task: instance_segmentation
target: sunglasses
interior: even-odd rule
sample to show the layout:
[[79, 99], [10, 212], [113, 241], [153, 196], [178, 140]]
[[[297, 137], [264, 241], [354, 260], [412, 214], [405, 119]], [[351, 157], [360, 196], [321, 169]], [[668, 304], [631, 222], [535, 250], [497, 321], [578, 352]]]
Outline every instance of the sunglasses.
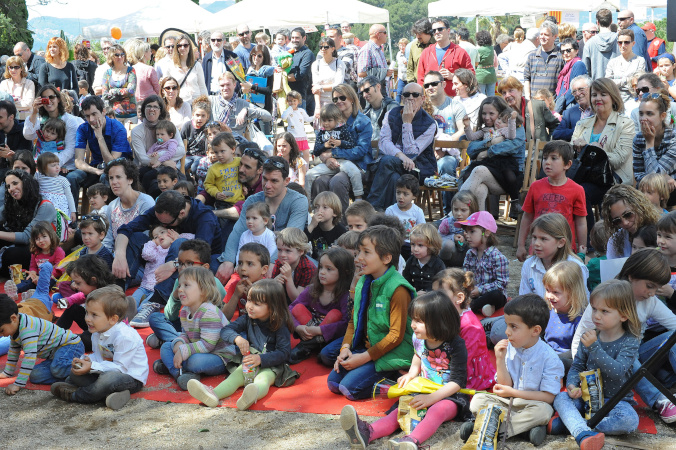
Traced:
[[446, 27], [441, 27], [439, 28], [432, 28], [432, 30], [431, 30], [433, 34], [440, 33], [446, 29], [448, 28]]
[[251, 55], [252, 58], [256, 58], [261, 57], [262, 59], [263, 55], [262, 53], [257, 53], [259, 54], [255, 54]]
[[163, 89], [166, 91], [174, 91], [174, 90], [178, 91], [179, 88], [176, 86], [165, 86]]
[[224, 40], [222, 39], [213, 39], [212, 37], [211, 42], [221, 42]]
[[182, 262], [176, 260], [171, 262], [173, 263], [173, 264], [176, 269], [184, 268], [188, 267], [192, 267], [196, 265], [201, 266], [202, 264], [201, 262], [197, 261], [190, 261], [190, 260]]
[[9, 69], [12, 70], [17, 70], [21, 69], [21, 66], [9, 66]]
[[621, 21], [629, 20], [631, 18], [629, 17], [621, 17], [623, 18], [618, 17], [618, 22]]
[[637, 94], [643, 93], [646, 94], [650, 92], [650, 88], [646, 86], [645, 86], [641, 88], [637, 88], [636, 91]]
[[125, 55], [125, 53], [114, 53], [114, 56], [118, 58], [126, 56]]
[[636, 214], [632, 211], [624, 211], [626, 212], [622, 213], [620, 217], [613, 218], [610, 223], [614, 226], [619, 226], [622, 222], [622, 220], [626, 220], [628, 221], [633, 219], [635, 215]]
[[631, 41], [617, 41], [618, 45], [629, 45], [633, 42]]
[[319, 48], [323, 50], [327, 50], [331, 48], [330, 46], [320, 46]]
[[442, 81], [436, 81], [434, 82], [424, 83], [424, 88], [427, 89], [431, 87], [435, 87], [442, 83], [440, 82]]
[[575, 50], [573, 48], [569, 48], [567, 49], [561, 49], [561, 53], [566, 54], [570, 53]]
[[51, 95], [47, 96], [43, 96], [40, 98], [45, 99], [49, 99], [49, 101], [54, 101], [58, 98], [57, 97], [56, 95]]
[[81, 221], [87, 220], [100, 221], [104, 223], [105, 223], [103, 219], [100, 215], [84, 215], [81, 217]]
[[178, 44], [176, 47], [180, 49], [185, 48], [191, 47], [190, 46], [190, 44]]
[[286, 167], [283, 162], [270, 158], [269, 158], [264, 161], [265, 165], [269, 164], [282, 171], [286, 168]]
[[372, 86], [368, 86], [368, 87], [363, 88], [363, 90], [358, 93], [361, 95], [363, 95], [365, 93], [369, 93], [370, 89], [371, 91]]
[[127, 160], [125, 157], [119, 157], [117, 158], [112, 160], [105, 164], [108, 166], [110, 166], [114, 164], [114, 163], [121, 162]]
[[238, 33], [238, 36], [245, 36], [251, 33], [249, 32], [251, 31], [245, 31], [247, 32]]
[[600, 32], [598, 31], [587, 31], [587, 33], [593, 34], [597, 34]]
[[342, 96], [333, 97], [332, 99], [333, 103], [337, 103], [339, 101], [343, 101], [343, 102], [347, 100], [347, 96], [341, 95]]
[[402, 93], [403, 98], [407, 98], [411, 97], [416, 98], [420, 97], [421, 94], [417, 92], [406, 92]]
[[262, 163], [264, 163], [264, 157], [260, 152], [255, 149], [249, 148], [248, 148], [244, 150], [243, 155], [243, 156], [247, 156], [253, 158]]

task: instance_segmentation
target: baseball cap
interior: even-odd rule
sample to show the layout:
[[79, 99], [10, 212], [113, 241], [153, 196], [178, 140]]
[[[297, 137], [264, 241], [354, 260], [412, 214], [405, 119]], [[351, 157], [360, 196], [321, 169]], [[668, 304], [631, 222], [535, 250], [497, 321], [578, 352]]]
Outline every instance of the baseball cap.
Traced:
[[491, 213], [484, 211], [479, 211], [469, 216], [467, 220], [461, 221], [456, 221], [454, 224], [455, 227], [468, 226], [479, 226], [493, 233], [497, 232], [497, 225]]
[[656, 27], [653, 22], [648, 22], [642, 26], [641, 29], [645, 31], [649, 30], [656, 31]]

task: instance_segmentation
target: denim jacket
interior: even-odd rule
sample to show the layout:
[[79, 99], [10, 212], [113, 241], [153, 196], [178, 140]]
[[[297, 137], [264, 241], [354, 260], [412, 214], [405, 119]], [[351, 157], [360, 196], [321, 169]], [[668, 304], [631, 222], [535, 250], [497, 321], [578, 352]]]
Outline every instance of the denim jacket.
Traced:
[[351, 129], [357, 139], [357, 144], [353, 147], [349, 149], [336, 148], [332, 150], [332, 156], [336, 158], [349, 160], [358, 165], [361, 169], [366, 170], [368, 163], [373, 161], [371, 144], [372, 132], [372, 124], [368, 117], [361, 112], [358, 112], [357, 116], [350, 116], [346, 123], [347, 127]]

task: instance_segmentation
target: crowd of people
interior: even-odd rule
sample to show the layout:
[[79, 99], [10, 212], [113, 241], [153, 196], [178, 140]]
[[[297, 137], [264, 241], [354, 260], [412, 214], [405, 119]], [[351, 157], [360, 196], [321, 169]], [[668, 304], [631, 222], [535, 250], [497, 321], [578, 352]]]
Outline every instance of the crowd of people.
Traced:
[[[675, 62], [651, 22], [638, 27], [630, 10], [620, 12], [614, 25], [611, 11], [602, 8], [580, 31], [549, 16], [538, 28], [513, 30], [511, 35], [453, 29], [445, 18], [416, 20], [391, 63], [383, 51], [388, 32], [381, 23], [370, 26], [368, 41], [355, 38], [348, 23], [326, 27], [316, 53], [307, 46], [305, 29], [281, 30], [271, 37], [239, 25], [234, 41], [220, 32], [201, 33], [197, 44], [187, 35], [165, 35], [158, 46], [139, 39], [101, 39], [102, 59], [79, 42], [71, 62], [66, 41], [53, 37], [43, 58], [17, 42], [0, 83], [0, 271], [7, 280], [0, 298], [0, 354], [9, 354], [2, 378], [17, 377], [4, 391], [13, 396], [30, 382], [50, 385], [54, 396], [73, 403], [104, 403], [119, 410], [147, 383], [149, 370], [173, 378], [180, 388], [211, 408], [244, 386], [237, 408], [244, 411], [267, 395], [271, 386], [288, 387], [301, 375], [292, 367], [314, 355], [328, 368], [327, 389], [352, 401], [371, 397], [375, 383], [390, 378], [402, 389], [420, 377], [438, 386], [433, 393], [413, 396], [407, 407], [427, 411], [418, 426], [388, 443], [391, 448], [418, 448], [447, 420], [463, 421], [459, 437], [467, 441], [494, 407], [509, 412], [508, 424], [493, 428], [509, 437], [523, 434], [536, 446], [549, 434], [572, 434], [582, 449], [602, 448], [605, 436], [635, 432], [639, 420], [628, 395], [592, 430], [586, 422], [580, 374], [596, 370], [606, 400], [676, 331], [676, 211], [676, 142], [672, 148], [676, 89]], [[496, 218], [489, 210], [490, 195], [508, 195], [512, 217], [519, 218], [517, 258], [523, 262], [517, 297], [509, 298], [510, 262], [499, 249]], [[340, 421], [354, 449], [396, 432], [400, 405], [372, 424], [363, 421], [348, 402]], [[646, 379], [635, 386], [639, 397], [667, 423], [676, 422], [676, 406]], [[429, 223], [416, 201], [422, 185], [459, 188], [444, 193], [444, 217]], [[544, 142], [539, 178], [522, 191], [528, 141]], [[655, 376], [669, 388], [676, 384], [676, 349], [670, 350], [670, 360]], [[625, 258], [617, 278], [601, 282], [600, 260]], [[468, 140], [467, 155], [436, 142]], [[200, 382], [202, 375], [226, 377], [215, 387]], [[160, 349], [160, 359], [149, 364], [146, 347]], [[133, 328], [151, 328], [145, 343]]]

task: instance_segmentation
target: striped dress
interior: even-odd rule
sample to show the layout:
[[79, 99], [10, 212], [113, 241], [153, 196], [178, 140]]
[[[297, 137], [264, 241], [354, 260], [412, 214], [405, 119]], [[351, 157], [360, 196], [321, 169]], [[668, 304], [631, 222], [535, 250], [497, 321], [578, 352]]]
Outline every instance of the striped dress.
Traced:
[[21, 387], [25, 386], [38, 357], [42, 359], [51, 359], [56, 351], [63, 346], [81, 343], [80, 337], [69, 330], [65, 330], [45, 320], [19, 313], [19, 331], [16, 338], [12, 337], [4, 373], [11, 377], [15, 375], [17, 365], [22, 349], [24, 354], [19, 373], [14, 384]]
[[221, 357], [225, 365], [231, 359], [232, 355], [224, 350], [230, 345], [220, 338], [220, 333], [222, 328], [229, 323], [219, 308], [210, 303], [206, 302], [201, 304], [195, 313], [190, 316], [190, 309], [186, 307], [182, 308], [179, 314], [182, 330], [181, 335], [172, 342], [172, 348], [178, 343], [183, 360], [185, 361], [192, 355], [198, 353], [211, 353]]

